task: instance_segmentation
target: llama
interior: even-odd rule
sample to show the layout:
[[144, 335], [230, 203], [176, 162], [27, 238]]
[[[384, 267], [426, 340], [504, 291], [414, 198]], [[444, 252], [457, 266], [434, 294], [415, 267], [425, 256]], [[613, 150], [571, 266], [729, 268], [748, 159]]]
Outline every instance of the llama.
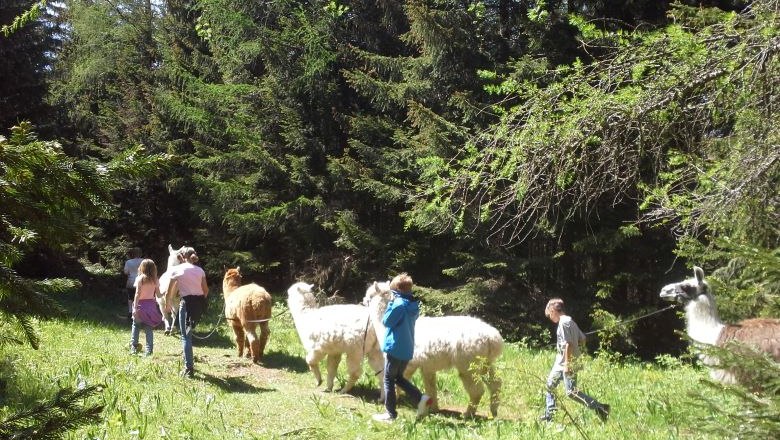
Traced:
[[[714, 298], [707, 283], [704, 279], [704, 271], [699, 267], [694, 267], [694, 277], [683, 281], [666, 285], [661, 289], [660, 297], [665, 300], [678, 302], [684, 306], [685, 311], [687, 335], [696, 343], [721, 347], [731, 343], [740, 344], [770, 355], [776, 362], [780, 362], [780, 320], [760, 318], [744, 320], [736, 324], [726, 324], [721, 321], [718, 314]], [[711, 368], [710, 374], [713, 379], [725, 383], [733, 383], [737, 381], [734, 372], [721, 370], [713, 367], [718, 365], [718, 361], [709, 356], [699, 355], [704, 364]]]
[[[413, 357], [404, 373], [405, 378], [410, 378], [417, 369], [421, 370], [426, 394], [432, 398], [432, 411], [438, 411], [436, 372], [454, 367], [457, 371], [470, 400], [464, 415], [473, 418], [486, 385], [490, 393], [490, 411], [492, 416], [496, 417], [500, 399], [501, 380], [495, 374], [495, 361], [503, 351], [503, 339], [498, 330], [478, 318], [466, 316], [445, 316], [443, 317], [418, 317], [415, 327], [415, 344]], [[371, 311], [372, 323], [379, 340], [383, 340], [386, 330], [381, 320], [393, 296], [387, 282], [375, 282], [367, 289], [364, 301]], [[477, 382], [475, 376], [480, 377], [483, 383]]]
[[[259, 364], [261, 360], [267, 342], [270, 335], [269, 322], [272, 309], [272, 299], [269, 293], [262, 287], [254, 283], [241, 286], [242, 279], [239, 268], [226, 270], [223, 280], [223, 294], [225, 302], [225, 317], [229, 322], [233, 330], [238, 350], [238, 356], [243, 357], [245, 343], [247, 348], [247, 356], [252, 358], [254, 363]], [[260, 326], [260, 334], [259, 339], [255, 329]]]
[[340, 392], [345, 393], [349, 392], [358, 379], [362, 369], [362, 360], [364, 356], [368, 357], [369, 364], [374, 371], [381, 372], [383, 368], [383, 357], [379, 349], [375, 333], [370, 328], [369, 309], [363, 305], [343, 304], [318, 307], [317, 302], [312, 293], [312, 285], [298, 281], [289, 288], [287, 302], [297, 331], [306, 353], [306, 361], [317, 382], [318, 387], [322, 382], [319, 362], [327, 356], [327, 372], [326, 391], [332, 391], [334, 379], [342, 355], [346, 355], [348, 378]]
[[161, 296], [156, 298], [159, 307], [162, 315], [165, 328], [165, 334], [169, 335], [176, 330], [176, 323], [180, 297], [178, 295], [174, 296], [171, 304], [166, 304], [166, 300], [167, 292], [170, 282], [171, 271], [173, 267], [181, 263], [178, 257], [179, 249], [173, 249], [169, 243], [168, 247], [169, 255], [167, 262], [166, 271], [161, 275], [159, 279]]

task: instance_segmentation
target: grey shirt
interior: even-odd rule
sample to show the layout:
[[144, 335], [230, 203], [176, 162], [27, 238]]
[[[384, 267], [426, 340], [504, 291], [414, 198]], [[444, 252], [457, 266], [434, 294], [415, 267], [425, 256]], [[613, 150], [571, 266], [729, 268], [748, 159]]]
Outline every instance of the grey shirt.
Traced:
[[564, 356], [566, 343], [571, 347], [571, 361], [581, 354], [580, 345], [580, 341], [583, 341], [587, 338], [570, 316], [566, 315], [561, 315], [558, 324], [556, 335], [556, 340], [557, 352], [552, 371], [564, 371]]

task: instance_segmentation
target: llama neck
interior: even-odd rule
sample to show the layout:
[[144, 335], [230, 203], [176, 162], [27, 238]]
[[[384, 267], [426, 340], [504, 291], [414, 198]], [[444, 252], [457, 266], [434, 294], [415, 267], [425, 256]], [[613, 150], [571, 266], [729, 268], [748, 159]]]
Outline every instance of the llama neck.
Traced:
[[238, 285], [233, 282], [229, 281], [225, 281], [224, 283], [223, 281], [223, 297], [226, 298], [235, 290], [239, 287]]
[[382, 340], [385, 334], [386, 329], [382, 322], [382, 319], [388, 306], [387, 300], [382, 295], [377, 295], [372, 298], [369, 303], [369, 312], [372, 324], [379, 339]]
[[690, 303], [685, 307], [686, 313], [687, 333], [694, 341], [711, 345], [715, 345], [721, 333], [725, 326], [719, 318], [714, 302], [709, 297], [701, 296], [698, 300]]

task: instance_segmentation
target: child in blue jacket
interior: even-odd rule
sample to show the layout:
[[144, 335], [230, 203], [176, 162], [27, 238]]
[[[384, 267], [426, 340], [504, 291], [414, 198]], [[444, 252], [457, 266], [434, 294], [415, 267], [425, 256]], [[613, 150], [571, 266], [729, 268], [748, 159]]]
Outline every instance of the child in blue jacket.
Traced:
[[395, 385], [399, 385], [412, 400], [418, 402], [417, 413], [418, 417], [423, 417], [427, 414], [431, 401], [429, 396], [425, 395], [409, 381], [402, 376], [408, 362], [412, 359], [414, 350], [414, 337], [415, 323], [419, 315], [419, 302], [412, 294], [413, 280], [408, 274], [402, 273], [393, 278], [390, 284], [393, 298], [383, 316], [382, 322], [386, 328], [386, 334], [382, 343], [382, 350], [386, 355], [384, 374], [385, 408], [387, 412], [374, 415], [372, 419], [383, 422], [392, 422], [397, 418]]

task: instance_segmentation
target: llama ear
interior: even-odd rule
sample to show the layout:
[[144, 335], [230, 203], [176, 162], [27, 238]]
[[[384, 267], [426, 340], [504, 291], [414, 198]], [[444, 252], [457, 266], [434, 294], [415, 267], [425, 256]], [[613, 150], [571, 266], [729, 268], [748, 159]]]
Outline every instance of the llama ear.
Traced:
[[699, 284], [702, 284], [704, 279], [704, 273], [703, 269], [697, 266], [694, 266], [694, 274], [696, 279]]
[[236, 268], [237, 274], [238, 272], [240, 276], [240, 266], [237, 266]]
[[171, 244], [168, 244], [168, 248], [169, 254], [174, 252], [174, 249], [173, 249]]

